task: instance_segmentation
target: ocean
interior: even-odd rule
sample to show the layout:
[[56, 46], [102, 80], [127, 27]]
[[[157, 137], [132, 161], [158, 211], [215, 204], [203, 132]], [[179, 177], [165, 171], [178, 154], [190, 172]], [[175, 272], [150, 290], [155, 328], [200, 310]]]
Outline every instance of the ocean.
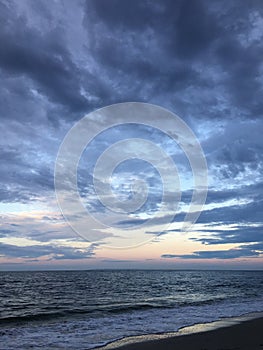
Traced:
[[128, 336], [169, 332], [173, 332], [184, 326], [200, 323], [209, 322], [223, 318], [242, 315], [247, 313], [263, 311], [263, 271], [208, 271], [118, 270], [94, 270], [90, 271], [54, 271], [0, 272], [0, 350], [22, 349], [91, 349]]

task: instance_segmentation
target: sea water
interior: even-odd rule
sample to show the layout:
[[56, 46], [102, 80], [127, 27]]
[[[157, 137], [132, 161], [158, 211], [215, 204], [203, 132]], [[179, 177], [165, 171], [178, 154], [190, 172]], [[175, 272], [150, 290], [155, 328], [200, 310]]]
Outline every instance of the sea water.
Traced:
[[0, 349], [82, 349], [91, 349], [128, 336], [169, 332], [173, 332], [184, 326], [217, 320], [224, 317], [236, 316], [252, 312], [263, 311], [263, 271], [202, 271], [124, 270], [94, 270], [90, 271], [54, 271], [0, 272]]

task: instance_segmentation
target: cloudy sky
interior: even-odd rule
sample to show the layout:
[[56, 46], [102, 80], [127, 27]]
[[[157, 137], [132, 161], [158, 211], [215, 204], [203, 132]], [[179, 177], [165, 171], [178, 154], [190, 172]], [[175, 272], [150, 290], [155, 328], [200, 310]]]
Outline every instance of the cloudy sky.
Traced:
[[[151, 0], [26, 1], [0, 0], [0, 115], [1, 121], [0, 158], [0, 269], [93, 268], [263, 268], [263, 135], [263, 5], [261, 0], [228, 1], [222, 0]], [[122, 120], [123, 125], [100, 132], [109, 121], [107, 114], [95, 113], [99, 108], [123, 102], [142, 102], [162, 107], [178, 116], [194, 133], [203, 150], [206, 159], [208, 175], [208, 190], [206, 202], [196, 223], [187, 232], [181, 229], [195, 189], [192, 165], [182, 145], [177, 124], [171, 126], [161, 112], [157, 117], [150, 114], [139, 123], [137, 113], [133, 123], [125, 124], [125, 114], [111, 113], [111, 122]], [[75, 212], [62, 213], [57, 202], [54, 179], [59, 148], [68, 133], [83, 118], [88, 123], [79, 135], [68, 140], [69, 158], [80, 142], [85, 141], [86, 133], [93, 137], [78, 159], [76, 174], [79, 197], [85, 212], [82, 216]], [[132, 210], [124, 217], [122, 212], [115, 213], [108, 207], [116, 198], [125, 205], [137, 194], [144, 204], [138, 209]], [[68, 168], [57, 186], [63, 188], [72, 173]], [[169, 164], [160, 165], [164, 159], [172, 160], [178, 171], [168, 172]], [[161, 130], [151, 127], [151, 119], [158, 119]], [[107, 173], [114, 159], [116, 167], [112, 173]], [[170, 157], [164, 158], [157, 150], [161, 149]], [[166, 202], [162, 205], [164, 188], [166, 188]], [[101, 167], [94, 176], [99, 158]], [[105, 188], [113, 192], [99, 195]], [[169, 216], [169, 227], [162, 226]], [[68, 203], [72, 201], [70, 189], [68, 193]]]

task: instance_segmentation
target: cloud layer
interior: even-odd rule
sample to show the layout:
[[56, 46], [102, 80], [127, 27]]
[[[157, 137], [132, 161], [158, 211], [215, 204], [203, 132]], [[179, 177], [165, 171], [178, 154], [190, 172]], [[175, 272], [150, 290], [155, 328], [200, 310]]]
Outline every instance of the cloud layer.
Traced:
[[[262, 119], [263, 109], [262, 63], [263, 49], [263, 10], [261, 1], [235, 3], [230, 1], [209, 0], [167, 0], [163, 1], [95, 0], [69, 2], [13, 1], [0, 2], [0, 79], [0, 127], [2, 137], [0, 141], [0, 206], [2, 214], [0, 232], [2, 257], [32, 259], [51, 254], [53, 259], [85, 259], [94, 255], [93, 250], [84, 252], [73, 247], [53, 246], [52, 239], [76, 239], [75, 234], [68, 229], [59, 215], [54, 193], [54, 167], [58, 148], [67, 132], [81, 117], [97, 108], [118, 102], [139, 101], [161, 105], [179, 115], [195, 132], [204, 150], [208, 165], [210, 183], [206, 205], [198, 223], [206, 225], [205, 233], [201, 230], [190, 236], [192, 242], [212, 246], [235, 244], [235, 248], [219, 250], [197, 251], [191, 254], [178, 254], [171, 252], [160, 252], [160, 256], [188, 259], [231, 259], [250, 256], [255, 257], [262, 255], [263, 167]], [[191, 196], [190, 167], [182, 153], [158, 132], [145, 128], [128, 131], [120, 128], [95, 140], [81, 160], [78, 177], [80, 191], [91, 211], [102, 215], [105, 209], [94, 196], [92, 169], [98, 156], [108, 145], [126, 137], [137, 135], [162, 146], [173, 157], [184, 180], [181, 206], [174, 224], [183, 219]], [[129, 195], [130, 187], [126, 183], [127, 174], [138, 172], [150, 185], [150, 199], [132, 222], [140, 224], [156, 207], [162, 190], [157, 172], [148, 165], [133, 162], [117, 169], [114, 186], [120, 195]], [[37, 241], [25, 247], [12, 242], [22, 237]], [[30, 211], [46, 212], [39, 219], [32, 219]], [[148, 232], [159, 233], [157, 225], [147, 227]], [[115, 224], [122, 228], [128, 223], [120, 221]], [[45, 215], [53, 220], [42, 220]], [[38, 245], [45, 240], [45, 245]]]

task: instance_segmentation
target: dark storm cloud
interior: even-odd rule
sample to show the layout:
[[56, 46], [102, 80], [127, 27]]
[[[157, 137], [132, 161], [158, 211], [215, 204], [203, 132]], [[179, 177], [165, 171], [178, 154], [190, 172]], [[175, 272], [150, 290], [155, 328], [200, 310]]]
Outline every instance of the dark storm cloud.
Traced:
[[84, 259], [93, 257], [95, 255], [94, 250], [96, 245], [92, 245], [88, 248], [84, 249], [79, 249], [71, 247], [56, 246], [51, 244], [43, 245], [21, 246], [13, 245], [4, 243], [0, 243], [0, 255], [4, 257], [13, 258], [38, 258], [48, 256], [48, 260], [73, 259]]
[[65, 222], [64, 218], [60, 215], [55, 216], [51, 217], [43, 216], [42, 218], [38, 216], [31, 215], [31, 211], [29, 211], [28, 215], [24, 213], [20, 216], [19, 214], [17, 217], [14, 213], [9, 215], [3, 214], [0, 218], [1, 220], [0, 237], [19, 239], [19, 238], [32, 240], [40, 242], [38, 244], [46, 243], [51, 241], [64, 240], [73, 242], [73, 244], [81, 240], [70, 228]]
[[[263, 182], [260, 182], [248, 185], [242, 182], [239, 187], [231, 189], [210, 189], [208, 192], [206, 204], [214, 203], [218, 203], [234, 199], [238, 201], [247, 200], [250, 202], [252, 200], [256, 202], [261, 202], [263, 199]], [[256, 203], [253, 204], [251, 203], [247, 206], [254, 205], [261, 205]], [[186, 198], [190, 198], [187, 191]], [[241, 204], [242, 207], [247, 204]]]
[[[261, 84], [259, 80], [262, 51], [261, 41], [252, 39], [246, 45], [241, 42], [242, 36], [246, 38], [253, 35], [253, 17], [257, 12], [262, 13], [262, 5], [256, 1], [249, 5], [245, 2], [240, 3], [237, 9], [232, 2], [223, 4], [217, 1], [165, 1], [161, 2], [117, 0], [111, 1], [86, 1], [86, 19], [85, 24], [88, 31], [92, 29], [91, 16], [95, 15], [96, 21], [107, 27], [100, 26], [100, 37], [94, 34], [92, 51], [97, 59], [109, 68], [109, 72], [130, 72], [134, 75], [142, 78], [144, 83], [154, 96], [161, 88], [170, 96], [171, 92], [182, 94], [184, 89], [194, 87], [195, 92], [199, 96], [198, 89], [203, 88], [204, 93], [200, 101], [194, 100], [195, 106], [189, 99], [187, 110], [201, 118], [222, 117], [222, 94], [226, 99], [225, 111], [232, 115], [236, 109], [235, 115], [257, 117], [262, 113], [262, 95]], [[144, 99], [147, 95], [147, 89], [142, 89], [136, 99]], [[214, 94], [214, 106], [209, 105], [213, 100], [209, 97], [212, 90]], [[203, 106], [205, 100], [206, 113], [203, 113]], [[218, 113], [215, 112], [214, 107], [218, 108]], [[132, 98], [134, 93], [131, 87]], [[131, 15], [136, 12], [136, 16]]]
[[[248, 36], [253, 28], [250, 17], [256, 11], [262, 13], [260, 3], [255, 1], [249, 8], [245, 2], [240, 3], [237, 10], [227, 3], [200, 1], [157, 1], [99, 0], [85, 2], [83, 7], [81, 2], [69, 5], [80, 9], [84, 17], [82, 31], [78, 40], [83, 40], [81, 57], [87, 57], [92, 63], [89, 68], [74, 56], [73, 44], [66, 40], [68, 27], [67, 21], [57, 10], [55, 4], [36, 3], [29, 9], [48, 23], [57, 22], [56, 26], [41, 26], [37, 29], [31, 25], [29, 18], [25, 15], [12, 10], [15, 6], [1, 4], [1, 19], [2, 29], [0, 35], [1, 50], [0, 62], [3, 78], [13, 78], [6, 81], [10, 94], [15, 94], [17, 102], [22, 103], [18, 96], [23, 96], [25, 105], [32, 103], [33, 96], [30, 88], [34, 88], [40, 95], [44, 95], [53, 105], [47, 105], [49, 117], [55, 119], [75, 117], [97, 107], [111, 103], [130, 100], [158, 102], [171, 106], [178, 100], [178, 107], [174, 106], [175, 110], [185, 112], [182, 116], [187, 117], [188, 113], [199, 118], [211, 118], [216, 112], [211, 106], [211, 89], [214, 94], [215, 107], [218, 111], [218, 116], [223, 117], [220, 108], [221, 94], [226, 88], [228, 93], [226, 109], [240, 108], [239, 114], [259, 116], [262, 110], [260, 95], [260, 68], [262, 53], [262, 46], [260, 41], [248, 43], [246, 47], [242, 45], [240, 36]], [[192, 100], [188, 99], [186, 104], [181, 103], [187, 89], [197, 96]], [[7, 101], [9, 97], [8, 92], [3, 92]], [[207, 113], [203, 113], [203, 107], [207, 107]], [[16, 112], [15, 118], [23, 117]], [[201, 87], [203, 94], [199, 101]], [[19, 83], [10, 85], [12, 80]], [[8, 115], [3, 111], [3, 117]], [[5, 105], [6, 110], [11, 106]]]
[[[241, 176], [247, 172], [258, 174], [262, 173], [263, 164], [263, 160], [262, 156], [263, 152], [261, 131], [262, 127], [261, 122], [257, 121], [252, 123], [245, 122], [238, 125], [229, 125], [224, 133], [219, 132], [210, 145], [204, 145], [208, 152], [207, 162], [208, 160], [208, 166], [214, 170], [221, 179], [235, 179]], [[213, 149], [211, 155], [209, 154], [212, 147]]]
[[[228, 73], [225, 83], [225, 85], [232, 97], [232, 103], [245, 111], [248, 115], [256, 117], [262, 116], [263, 107], [262, 100], [262, 86], [260, 82], [260, 73], [261, 59], [263, 52], [262, 44], [258, 41], [252, 45], [246, 47], [242, 46], [239, 40], [233, 34], [227, 36], [220, 44], [216, 52], [218, 60], [224, 71]], [[248, 27], [242, 33], [248, 35]], [[262, 12], [262, 7], [257, 9]], [[241, 34], [240, 33], [233, 33], [235, 34]]]
[[202, 223], [217, 222], [224, 222], [228, 224], [235, 223], [240, 223], [251, 222], [258, 223], [262, 222], [263, 199], [250, 202], [249, 204], [231, 205], [224, 207], [207, 210], [202, 211], [198, 222]]
[[121, 260], [107, 259], [103, 259], [102, 262], [109, 263], [133, 263], [136, 261], [130, 260]]
[[261, 252], [258, 252], [252, 249], [246, 248], [242, 249], [233, 249], [222, 251], [221, 250], [215, 251], [197, 251], [192, 254], [180, 255], [168, 254], [164, 254], [160, 257], [165, 258], [171, 258], [192, 259], [232, 259], [244, 257], [250, 257], [259, 256]]
[[129, 219], [131, 220], [126, 220], [120, 221], [116, 224], [118, 228], [119, 227], [130, 227], [139, 226], [143, 224], [148, 221], [145, 219]]
[[[203, 238], [201, 232], [197, 237], [189, 239], [201, 242], [205, 244], [225, 244], [230, 243], [261, 242], [263, 239], [263, 231], [262, 214], [263, 210], [262, 183], [244, 186], [239, 189], [216, 191], [212, 190], [208, 192], [207, 204], [223, 204], [228, 200], [235, 200], [236, 204], [230, 204], [212, 209], [204, 207], [198, 219], [197, 223], [209, 225], [210, 229], [205, 227], [205, 232], [210, 234], [208, 238], [207, 233]], [[172, 229], [159, 232], [157, 226], [171, 221], [171, 216], [164, 216], [161, 218], [149, 220], [136, 218], [129, 220], [119, 221], [116, 225], [120, 227], [140, 227], [140, 225], [147, 225], [149, 228], [157, 224], [155, 232], [150, 230], [144, 233], [160, 235], [172, 232], [176, 234], [180, 234], [180, 229]], [[175, 214], [171, 222], [178, 223], [183, 222], [188, 211], [182, 211]], [[190, 203], [191, 193], [187, 192], [183, 196], [185, 203]], [[150, 213], [155, 216], [154, 207], [155, 203], [151, 203], [153, 205], [148, 207]], [[230, 229], [220, 229], [220, 224], [227, 225], [232, 225]], [[198, 228], [193, 227], [193, 229], [198, 231]]]
[[[208, 190], [206, 204], [214, 204], [218, 206], [210, 210], [206, 205], [202, 211], [198, 220], [198, 223], [207, 223], [205, 224], [223, 222], [227, 224], [234, 224], [250, 222], [253, 223], [262, 223], [263, 199], [262, 195], [263, 191], [263, 182], [258, 183], [249, 185], [245, 185], [232, 189], [217, 189], [219, 190], [212, 189]], [[119, 226], [139, 225], [145, 223], [148, 219], [132, 219], [118, 222]], [[192, 196], [192, 191], [186, 191], [182, 193], [182, 202], [186, 204], [190, 203]], [[176, 212], [173, 222], [179, 222], [183, 220], [187, 212], [187, 211]], [[156, 202], [152, 202], [152, 207], [149, 203], [149, 213], [152, 209], [154, 215]], [[219, 208], [218, 205], [219, 203], [225, 204], [226, 201], [231, 201], [235, 201]], [[162, 223], [161, 218], [157, 222]], [[165, 223], [166, 218], [162, 217]], [[242, 225], [238, 227], [242, 230]]]
[[211, 228], [211, 230], [205, 230], [206, 233], [210, 232], [211, 233], [209, 237], [191, 238], [192, 240], [200, 242], [211, 245], [219, 244], [238, 243], [244, 243], [263, 242], [263, 224], [255, 227], [252, 225], [237, 225], [232, 227], [228, 230], [219, 230]]
[[213, 14], [209, 13], [202, 1], [191, 0], [186, 2], [182, 0], [176, 1], [169, 0], [160, 2], [152, 1], [138, 1], [131, 2], [128, 0], [115, 0], [111, 1], [100, 0], [96, 1], [86, 1], [87, 11], [89, 15], [89, 9], [93, 7], [100, 20], [107, 25], [108, 29], [123, 30], [125, 35], [129, 31], [133, 31], [137, 34], [143, 30], [151, 28], [156, 36], [163, 39], [163, 46], [167, 48], [177, 55], [190, 58], [204, 51], [219, 34], [219, 30]]
[[174, 254], [164, 254], [160, 257], [170, 259], [170, 258], [193, 259], [232, 259], [246, 257], [255, 257], [259, 256], [263, 254], [263, 243], [258, 243], [254, 244], [247, 244], [241, 245], [238, 247], [234, 249], [225, 250], [205, 251], [196, 251], [191, 254], [180, 255]]
[[[34, 30], [28, 26], [26, 19], [21, 16], [17, 16], [15, 12], [7, 6], [1, 3], [1, 21], [0, 44], [3, 49], [0, 53], [0, 65], [3, 71], [10, 74], [13, 77], [25, 76], [33, 80], [36, 84], [36, 88], [46, 95], [50, 100], [63, 105], [72, 110], [83, 110], [87, 105], [85, 98], [80, 95], [80, 73], [78, 69], [71, 59], [70, 54], [63, 43], [63, 33], [59, 29], [49, 33], [48, 35], [43, 35], [40, 30]], [[27, 93], [22, 90], [21, 93]]]
[[25, 203], [33, 199], [34, 199], [34, 194], [24, 190], [25, 189], [11, 189], [7, 187], [3, 187], [3, 185], [1, 189], [0, 187], [0, 201], [3, 203], [9, 203], [14, 202]]
[[0, 229], [0, 238], [12, 235], [12, 233], [13, 235], [15, 231], [14, 230], [4, 229]]
[[[23, 152], [22, 147], [18, 148], [11, 147], [7, 145], [6, 147], [0, 146], [1, 171], [0, 197], [0, 201], [5, 202], [27, 202], [54, 188], [52, 171], [40, 162], [36, 162], [39, 155], [31, 150]], [[28, 158], [29, 151], [33, 157], [29, 160]]]
[[[172, 38], [170, 38], [172, 46], [175, 50], [175, 54], [182, 58], [191, 59], [199, 55], [204, 56], [205, 52], [209, 52], [209, 47], [215, 40], [219, 36], [220, 28], [218, 25], [214, 15], [208, 12], [207, 9], [202, 1], [191, 0], [186, 2], [181, 0], [182, 1], [171, 1], [171, 8], [167, 8], [166, 17], [170, 11], [171, 22], [175, 23], [174, 32], [174, 43]], [[178, 20], [173, 21], [175, 15]]]
[[[127, 100], [148, 100], [149, 92], [153, 97], [166, 91], [168, 100], [174, 101], [170, 95], [195, 85], [197, 95], [201, 86], [210, 89], [211, 84], [216, 85], [204, 70], [200, 76], [200, 69], [196, 69], [195, 62], [202, 65], [211, 64], [217, 69], [213, 58], [217, 57], [222, 67], [231, 56], [231, 52], [235, 52], [235, 46], [228, 50], [221, 48], [226, 38], [235, 36], [244, 29], [236, 24], [236, 32], [231, 31], [229, 27], [231, 17], [221, 16], [210, 10], [214, 6], [202, 1], [166, 1], [162, 2], [138, 1], [102, 1], [85, 1], [86, 16], [83, 23], [89, 35], [89, 42], [83, 43], [83, 54], [93, 58], [97, 63], [97, 68], [103, 72], [103, 77], [99, 74], [93, 75], [84, 67], [75, 63], [72, 55], [70, 46], [65, 39], [66, 24], [61, 20], [55, 29], [49, 31], [32, 28], [24, 16], [18, 15], [8, 7], [2, 4], [1, 19], [3, 27], [0, 38], [2, 46], [6, 49], [1, 51], [0, 64], [4, 72], [15, 79], [22, 76], [31, 80], [36, 89], [54, 103], [55, 110], [57, 103], [72, 112], [87, 111], [96, 106], [81, 94], [81, 88], [105, 104]], [[258, 52], [248, 53], [252, 49], [241, 52], [242, 62], [238, 66], [247, 65], [246, 71], [251, 80], [256, 80], [259, 62], [252, 61], [253, 67], [248, 64], [255, 57], [261, 57]], [[32, 97], [21, 80], [16, 87], [16, 95], [24, 95], [26, 105]], [[56, 18], [56, 14], [39, 2], [39, 6], [34, 5], [35, 10], [48, 18]], [[64, 118], [63, 109], [52, 115], [55, 118]], [[238, 83], [240, 79], [230, 74], [232, 78], [228, 77], [226, 82], [229, 86], [229, 79]], [[140, 89], [134, 80], [135, 75], [140, 82]], [[196, 105], [193, 111], [198, 112], [200, 106]], [[250, 86], [247, 95], [251, 97]], [[240, 12], [238, 16], [244, 16], [244, 12]], [[201, 118], [207, 115], [198, 113]], [[234, 43], [238, 43], [236, 36]], [[232, 57], [232, 63], [236, 57]], [[101, 105], [98, 101], [97, 106]]]
[[[90, 50], [98, 62], [107, 68], [106, 74], [113, 81], [113, 85], [122, 86], [121, 95], [119, 90], [112, 90], [112, 97], [109, 102], [119, 102], [124, 100], [153, 101], [154, 96], [163, 95], [164, 92], [168, 94], [184, 89], [201, 81], [199, 72], [194, 69], [191, 64], [186, 64], [178, 55], [173, 52], [175, 40], [181, 41], [180, 33], [177, 33], [178, 38], [176, 39], [176, 25], [182, 5], [178, 3], [168, 2], [164, 3], [117, 1], [110, 2], [104, 1], [87, 1], [86, 6], [86, 18], [84, 22], [88, 32], [92, 32], [92, 16], [99, 25], [99, 35], [94, 34], [91, 39], [91, 46]], [[189, 48], [193, 47], [193, 43], [189, 42]], [[137, 16], [130, 16], [134, 11]], [[181, 24], [177, 24], [177, 28], [181, 28]], [[167, 41], [167, 37], [173, 42]]]

